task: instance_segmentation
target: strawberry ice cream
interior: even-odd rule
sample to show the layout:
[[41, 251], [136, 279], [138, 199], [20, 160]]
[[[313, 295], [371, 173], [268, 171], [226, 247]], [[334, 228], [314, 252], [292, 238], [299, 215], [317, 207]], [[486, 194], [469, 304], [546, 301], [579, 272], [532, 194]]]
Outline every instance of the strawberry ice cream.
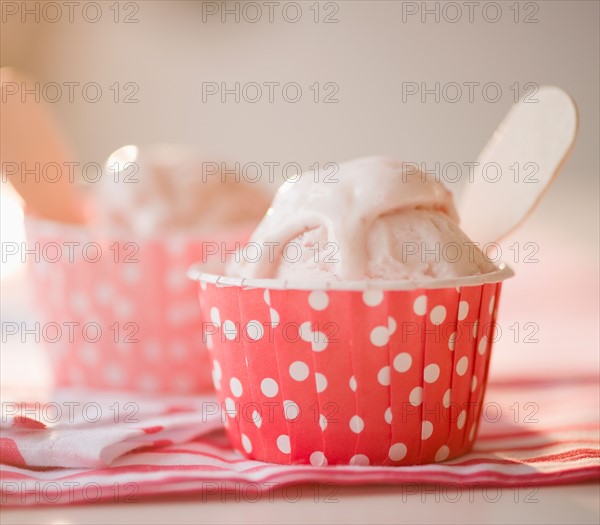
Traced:
[[228, 173], [226, 177], [219, 173], [203, 169], [203, 161], [196, 153], [183, 146], [165, 144], [148, 147], [125, 146], [113, 152], [106, 165], [106, 174], [93, 190], [91, 197], [97, 207], [96, 213], [103, 228], [140, 237], [147, 237], [159, 234], [181, 233], [198, 234], [217, 229], [224, 229], [258, 222], [268, 207], [268, 193], [256, 185], [240, 180], [236, 181], [234, 174]]
[[495, 267], [460, 229], [452, 195], [441, 183], [424, 173], [408, 169], [399, 161], [384, 157], [374, 157], [350, 161], [340, 165], [335, 181], [308, 174], [282, 185], [265, 217], [252, 236], [250, 243], [257, 247], [258, 256], [250, 259], [239, 254], [228, 266], [228, 275], [249, 278], [344, 280], [378, 279], [419, 281], [475, 275], [495, 271]]

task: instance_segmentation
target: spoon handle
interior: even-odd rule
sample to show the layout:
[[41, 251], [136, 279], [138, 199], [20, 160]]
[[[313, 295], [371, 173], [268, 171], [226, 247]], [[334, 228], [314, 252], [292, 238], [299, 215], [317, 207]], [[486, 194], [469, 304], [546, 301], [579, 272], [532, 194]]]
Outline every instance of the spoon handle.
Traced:
[[24, 200], [27, 212], [46, 219], [70, 223], [83, 223], [83, 209], [71, 182], [68, 162], [73, 162], [73, 156], [67, 142], [54, 118], [44, 102], [36, 102], [34, 95], [29, 95], [22, 101], [21, 90], [26, 86], [30, 87], [33, 83], [11, 68], [1, 68], [0, 73], [1, 104], [0, 135], [0, 159], [3, 175], [15, 188]]
[[578, 118], [576, 105], [569, 95], [557, 87], [543, 85], [535, 95], [535, 101], [520, 101], [511, 108], [479, 156], [472, 180], [468, 182], [459, 206], [461, 227], [472, 240], [483, 244], [499, 241], [519, 225], [529, 215], [561, 169], [573, 146], [578, 131]]

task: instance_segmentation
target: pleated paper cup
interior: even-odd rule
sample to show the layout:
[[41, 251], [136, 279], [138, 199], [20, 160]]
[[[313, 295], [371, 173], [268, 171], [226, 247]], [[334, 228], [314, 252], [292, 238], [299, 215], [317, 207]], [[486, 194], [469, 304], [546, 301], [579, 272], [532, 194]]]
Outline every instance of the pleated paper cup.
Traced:
[[186, 271], [192, 263], [205, 255], [209, 245], [220, 247], [247, 239], [249, 229], [231, 230], [214, 238], [195, 238], [183, 235], [132, 241], [121, 238], [99, 239], [91, 229], [29, 218], [26, 222], [29, 270], [42, 327], [41, 334], [48, 351], [56, 385], [163, 392], [194, 392], [211, 391], [210, 362], [202, 341], [200, 313], [195, 285], [186, 278]]
[[391, 281], [333, 282], [322, 286], [273, 280], [246, 280], [206, 274], [193, 267], [188, 275], [199, 282], [204, 338], [213, 363], [212, 378], [225, 415], [225, 422], [232, 445], [248, 458], [282, 464], [405, 465], [438, 462], [465, 454], [473, 444], [482, 407], [501, 283], [513, 273], [505, 265], [489, 274], [444, 281], [434, 281], [421, 285]]

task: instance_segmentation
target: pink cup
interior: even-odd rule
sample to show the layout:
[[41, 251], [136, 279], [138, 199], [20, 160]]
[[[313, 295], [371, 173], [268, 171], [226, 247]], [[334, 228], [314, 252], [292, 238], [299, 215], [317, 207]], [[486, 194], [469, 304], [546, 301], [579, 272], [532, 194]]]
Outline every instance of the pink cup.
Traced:
[[44, 341], [47, 345], [56, 385], [61, 386], [84, 385], [88, 387], [152, 391], [202, 392], [212, 390], [209, 359], [202, 341], [200, 314], [195, 286], [186, 278], [186, 269], [195, 261], [206, 256], [208, 246], [234, 246], [248, 238], [249, 227], [227, 231], [212, 238], [194, 238], [184, 235], [129, 241], [122, 239], [98, 239], [91, 229], [29, 218], [26, 223], [29, 250], [38, 250], [39, 260], [29, 266], [37, 304], [44, 323]]
[[310, 283], [292, 283], [274, 279], [248, 280], [205, 274], [193, 267], [188, 274], [199, 282], [204, 336], [213, 364], [213, 382], [226, 416], [227, 431], [234, 447], [249, 458], [282, 464], [405, 465], [436, 462], [460, 456], [471, 449], [480, 417], [502, 281], [512, 275], [510, 268], [503, 266], [497, 271], [484, 275], [414, 285], [404, 282], [369, 281], [352, 283], [336, 282], [320, 287]]

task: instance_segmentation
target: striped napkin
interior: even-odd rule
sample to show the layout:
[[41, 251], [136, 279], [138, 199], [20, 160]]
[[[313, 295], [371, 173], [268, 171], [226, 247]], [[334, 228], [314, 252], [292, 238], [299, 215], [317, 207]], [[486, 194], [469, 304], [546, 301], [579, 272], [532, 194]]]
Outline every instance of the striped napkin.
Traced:
[[[248, 460], [230, 447], [223, 429], [218, 405], [213, 398], [119, 399], [110, 394], [63, 392], [49, 405], [3, 403], [0, 449], [1, 503], [8, 505], [62, 504], [104, 501], [127, 502], [154, 495], [182, 493], [213, 494], [225, 490], [243, 495], [267, 493], [282, 485], [305, 483], [338, 484], [393, 483], [457, 486], [484, 485], [499, 487], [525, 487], [598, 480], [600, 475], [599, 379], [595, 376], [583, 376], [562, 380], [496, 382], [489, 385], [478, 437], [472, 453], [440, 464], [403, 467], [277, 465]], [[69, 414], [63, 409], [59, 417], [57, 408], [68, 402], [80, 404]]]

